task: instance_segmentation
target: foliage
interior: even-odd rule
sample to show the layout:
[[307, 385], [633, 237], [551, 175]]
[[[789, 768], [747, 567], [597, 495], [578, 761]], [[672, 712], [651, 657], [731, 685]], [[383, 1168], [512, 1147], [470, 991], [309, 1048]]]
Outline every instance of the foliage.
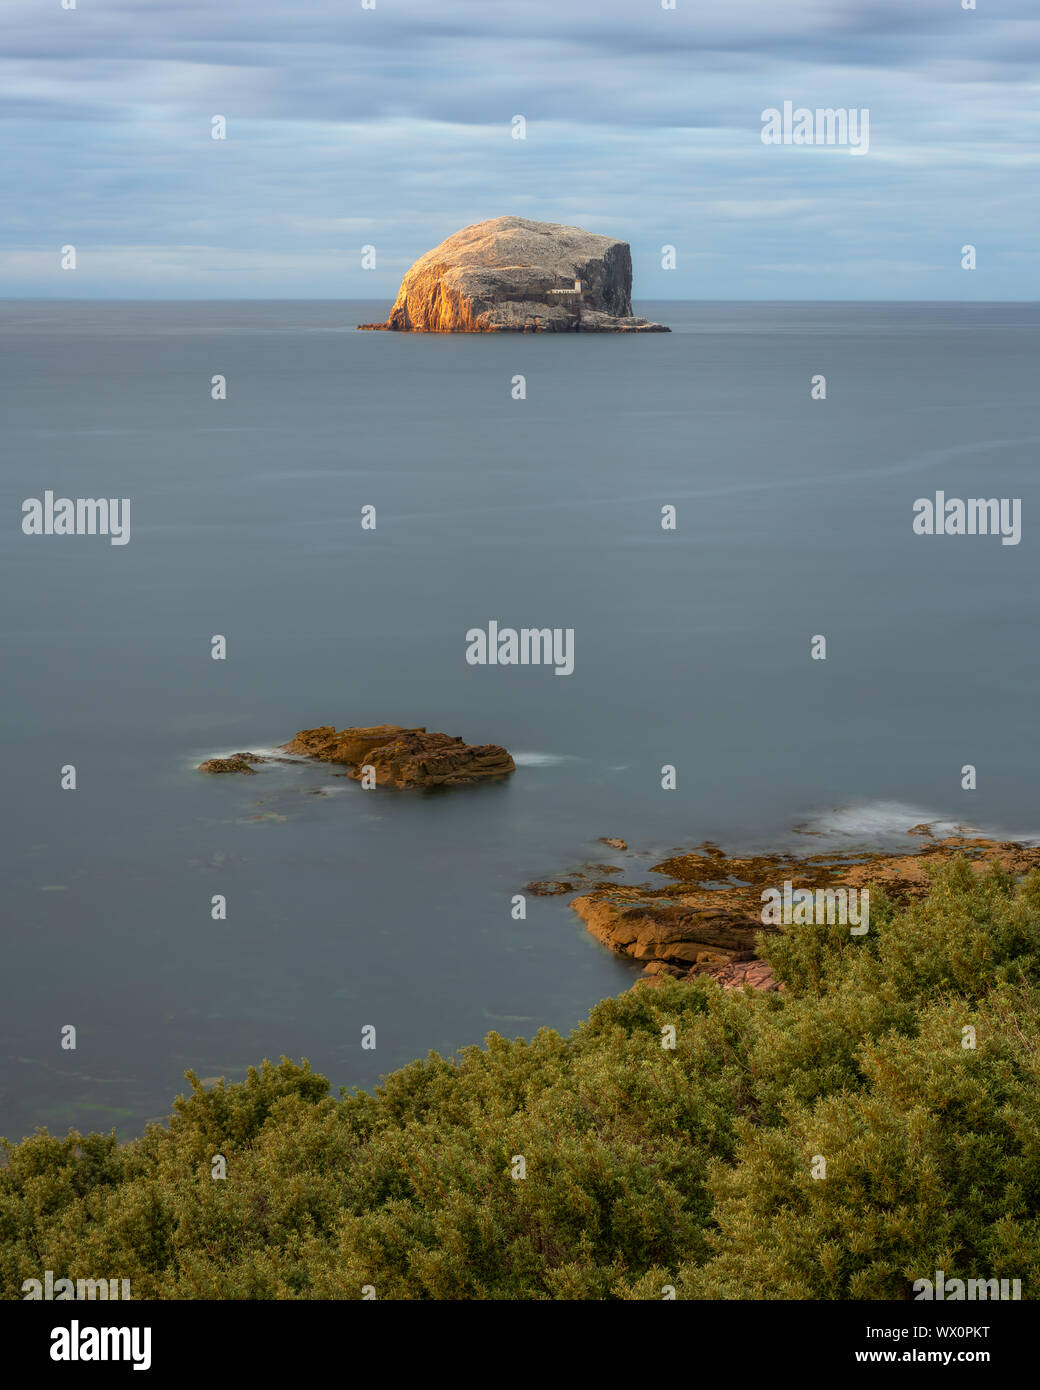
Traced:
[[[325, 1078], [287, 1060], [253, 1069], [244, 1083], [205, 1088], [193, 1074], [169, 1121], [121, 1148], [112, 1136], [38, 1133], [6, 1149], [0, 1176], [0, 1291], [16, 1299], [28, 1277], [130, 1278], [134, 1298], [360, 1298], [365, 1285], [389, 1299], [659, 1299], [668, 1285], [683, 1299], [834, 1299], [907, 1297], [917, 1277], [1020, 1278], [1026, 1299], [1040, 1286], [1040, 874], [1018, 884], [998, 870], [976, 875], [964, 861], [939, 869], [927, 898], [899, 907], [874, 892], [869, 934], [855, 938], [841, 928], [794, 927], [761, 943], [786, 991], [767, 995], [721, 991], [712, 983], [670, 981], [603, 1001], [569, 1038], [544, 1029], [529, 1041], [490, 1036], [451, 1060], [432, 1054], [387, 1077], [375, 1091], [330, 1096]], [[211, 1159], [219, 1152], [227, 1160], [227, 1178], [213, 1179]], [[675, 1049], [661, 1046], [672, 1026]]]

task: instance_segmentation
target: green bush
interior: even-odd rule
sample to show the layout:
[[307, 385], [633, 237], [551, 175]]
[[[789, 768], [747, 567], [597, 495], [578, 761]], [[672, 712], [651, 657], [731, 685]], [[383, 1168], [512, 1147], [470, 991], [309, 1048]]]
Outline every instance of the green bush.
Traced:
[[[6, 1149], [0, 1180], [0, 1290], [15, 1299], [28, 1277], [128, 1277], [135, 1298], [359, 1298], [368, 1284], [380, 1299], [659, 1299], [670, 1284], [680, 1299], [880, 1299], [909, 1297], [912, 1281], [943, 1269], [949, 1277], [1020, 1278], [1026, 1299], [1040, 1286], [1040, 874], [1018, 884], [998, 870], [978, 876], [962, 861], [937, 871], [928, 897], [900, 908], [873, 892], [870, 932], [855, 939], [843, 928], [794, 927], [761, 943], [786, 991], [768, 996], [719, 990], [713, 983], [671, 981], [603, 1001], [569, 1038], [544, 1029], [529, 1041], [489, 1037], [452, 1060], [432, 1054], [387, 1077], [374, 1092], [330, 1096], [325, 1078], [286, 1060], [251, 1070], [245, 1083], [204, 1088], [195, 1076], [168, 1122], [121, 1148], [112, 1136], [40, 1133]], [[227, 1158], [227, 1179], [210, 1176], [215, 1153]], [[667, 1028], [675, 1028], [675, 1049], [661, 1046]]]

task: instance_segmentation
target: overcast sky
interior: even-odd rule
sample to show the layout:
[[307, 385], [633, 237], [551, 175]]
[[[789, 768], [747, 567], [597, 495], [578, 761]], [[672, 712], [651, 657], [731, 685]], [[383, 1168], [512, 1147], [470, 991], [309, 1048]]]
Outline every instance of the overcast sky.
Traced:
[[[462, 226], [505, 213], [570, 224], [627, 239], [633, 247], [636, 298], [1036, 299], [1040, 278], [1040, 9], [1035, 0], [980, 0], [967, 12], [959, 0], [676, 0], [672, 11], [656, 0], [377, 0], [373, 11], [356, 0], [77, 0], [73, 11], [56, 0], [3, 0], [0, 33], [0, 296], [391, 298], [413, 259]], [[869, 108], [869, 150], [764, 145], [761, 113], [786, 101], [805, 107]], [[76, 246], [77, 271], [60, 270], [60, 248]], [[961, 270], [961, 247], [977, 246], [978, 269]], [[227, 140], [210, 138], [214, 115], [227, 117]], [[361, 247], [376, 247], [376, 270], [361, 269]], [[676, 269], [661, 269], [663, 245], [676, 246]], [[526, 119], [526, 140], [511, 138], [516, 115]]]

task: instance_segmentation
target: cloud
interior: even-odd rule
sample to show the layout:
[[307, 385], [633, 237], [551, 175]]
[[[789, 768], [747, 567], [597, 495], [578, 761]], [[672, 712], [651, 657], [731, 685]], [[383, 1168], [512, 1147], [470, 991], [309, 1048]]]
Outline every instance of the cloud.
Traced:
[[[28, 0], [6, 0], [0, 95], [6, 193], [0, 219], [1, 293], [69, 294], [68, 276], [56, 273], [57, 248], [71, 241], [96, 270], [77, 293], [209, 293], [221, 274], [237, 292], [393, 298], [401, 268], [460, 225], [506, 212], [591, 226], [632, 241], [639, 296], [767, 294], [774, 273], [777, 292], [813, 294], [815, 265], [848, 266], [846, 284], [836, 271], [818, 292], [862, 291], [865, 275], [879, 298], [908, 293], [911, 266], [948, 266], [928, 295], [1035, 298], [1038, 280], [1028, 249], [1038, 217], [1036, 167], [1040, 117], [1033, 74], [1040, 51], [1040, 24], [1027, 0], [1005, 0], [999, 14], [962, 10], [955, 0], [737, 0], [665, 10], [652, 0], [377, 0], [373, 11], [347, 0], [251, 0], [247, 6], [214, 6], [207, 0], [81, 0], [74, 12]], [[762, 146], [761, 111], [789, 99], [797, 105], [870, 108], [870, 153], [854, 160], [841, 151]], [[974, 236], [989, 245], [978, 272], [963, 273], [951, 248]], [[667, 241], [680, 251], [677, 271], [661, 270], [659, 248]], [[378, 270], [361, 270], [362, 242], [378, 246]], [[209, 138], [215, 114], [228, 118], [228, 140]], [[527, 119], [527, 140], [510, 138], [515, 113]]]

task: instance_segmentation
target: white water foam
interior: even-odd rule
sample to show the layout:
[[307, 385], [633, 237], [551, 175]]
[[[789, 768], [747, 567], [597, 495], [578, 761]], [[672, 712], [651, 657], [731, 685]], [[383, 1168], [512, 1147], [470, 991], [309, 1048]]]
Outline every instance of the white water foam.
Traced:
[[571, 755], [563, 755], [539, 752], [520, 752], [512, 754], [514, 762], [517, 766], [544, 766], [557, 765], [569, 761], [577, 760]]
[[797, 826], [798, 832], [838, 839], [850, 838], [871, 840], [905, 836], [910, 829], [921, 824], [927, 825], [936, 838], [957, 835], [980, 835], [984, 832], [965, 822], [958, 822], [921, 807], [894, 801], [876, 801], [838, 807], [814, 814]]
[[213, 759], [224, 759], [232, 757], [239, 753], [246, 752], [254, 754], [259, 757], [272, 759], [278, 761], [271, 764], [261, 764], [255, 769], [259, 772], [268, 767], [282, 765], [289, 763], [314, 765], [314, 760], [302, 755], [290, 754], [279, 748], [260, 745], [239, 744], [224, 752], [205, 752], [192, 755], [190, 764], [196, 768], [200, 763]]
[[956, 821], [919, 806], [893, 801], [876, 801], [849, 805], [814, 814], [796, 827], [796, 834], [817, 836], [839, 844], [850, 840], [876, 842], [896, 840], [905, 845], [905, 836], [914, 826], [927, 825], [935, 840], [953, 836], [979, 837], [1030, 844], [1040, 843], [1040, 834], [1034, 831], [1027, 833], [1012, 833], [1002, 829], [982, 827], [967, 821]]

